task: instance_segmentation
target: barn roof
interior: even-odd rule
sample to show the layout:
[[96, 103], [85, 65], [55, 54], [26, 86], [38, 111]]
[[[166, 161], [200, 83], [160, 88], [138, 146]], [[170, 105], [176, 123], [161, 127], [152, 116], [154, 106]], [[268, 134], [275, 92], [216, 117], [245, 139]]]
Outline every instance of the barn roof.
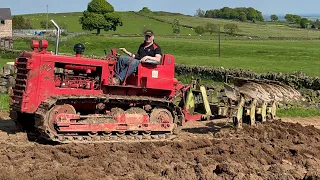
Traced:
[[0, 20], [12, 20], [11, 12], [10, 8], [0, 8]]

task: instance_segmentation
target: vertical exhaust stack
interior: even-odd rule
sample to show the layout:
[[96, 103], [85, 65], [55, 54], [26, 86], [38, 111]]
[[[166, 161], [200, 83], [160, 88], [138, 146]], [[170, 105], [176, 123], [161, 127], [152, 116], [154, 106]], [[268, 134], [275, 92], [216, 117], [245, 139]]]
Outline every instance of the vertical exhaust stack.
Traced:
[[54, 25], [55, 26], [57, 31], [56, 35], [55, 50], [55, 55], [58, 55], [59, 41], [60, 31], [60, 27], [55, 23], [53, 19], [51, 19], [51, 21]]

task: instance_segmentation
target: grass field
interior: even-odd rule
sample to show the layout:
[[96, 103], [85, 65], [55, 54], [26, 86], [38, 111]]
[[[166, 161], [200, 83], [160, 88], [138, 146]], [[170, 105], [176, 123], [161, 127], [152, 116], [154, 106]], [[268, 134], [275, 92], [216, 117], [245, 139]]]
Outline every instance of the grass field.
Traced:
[[311, 109], [297, 108], [294, 108], [290, 109], [278, 109], [277, 114], [277, 116], [282, 117], [311, 117], [320, 116], [320, 109]]
[[[231, 40], [225, 40], [221, 42], [221, 58], [217, 58], [217, 41], [203, 40], [171, 39], [173, 38], [156, 38], [164, 53], [173, 54], [176, 58], [177, 63], [192, 65], [203, 65], [230, 68], [237, 68], [250, 69], [256, 72], [280, 72], [287, 73], [297, 71], [301, 71], [312, 76], [320, 76], [320, 52], [318, 47], [320, 47], [320, 41], [277, 41], [273, 40], [265, 41], [253, 40], [249, 41]], [[81, 36], [69, 39], [67, 42], [62, 42], [60, 45], [60, 52], [72, 53], [73, 45], [80, 42], [86, 45], [86, 55], [98, 55], [102, 56], [104, 49], [108, 50], [112, 48], [118, 48], [123, 47], [132, 52], [136, 52], [139, 45], [142, 42], [143, 38], [136, 37], [132, 38], [128, 37], [112, 37], [94, 36]], [[26, 42], [17, 40], [15, 46], [17, 49], [29, 49], [29, 41]], [[54, 50], [54, 43], [50, 42], [50, 50]]]
[[[293, 37], [308, 38], [306, 37], [319, 38], [320, 36], [320, 30], [310, 30], [294, 28], [288, 27], [286, 23], [261, 22], [253, 23], [246, 23], [229, 20], [206, 18], [202, 18], [190, 16], [182, 15], [177, 15], [170, 13], [155, 13], [148, 16], [152, 16], [158, 19], [164, 20], [166, 22], [173, 22], [174, 19], [179, 19], [180, 24], [192, 26], [194, 27], [198, 25], [204, 25], [209, 22], [222, 25], [221, 31], [224, 32], [223, 25], [227, 23], [235, 23], [239, 26], [240, 30], [238, 34], [249, 36], [256, 36], [264, 38], [269, 37]], [[172, 35], [172, 29], [171, 24], [160, 22], [146, 17], [140, 16], [132, 12], [120, 12], [123, 19], [124, 25], [116, 30], [118, 31], [110, 31], [106, 32], [102, 31], [102, 33], [113, 34], [140, 34], [143, 27], [145, 25], [152, 28], [158, 35]], [[69, 32], [83, 32], [79, 23], [79, 19], [83, 14], [80, 12], [75, 12], [73, 13], [65, 13], [49, 14], [49, 19], [54, 19], [58, 24], [67, 23]], [[40, 21], [45, 20], [47, 15], [43, 14], [37, 14], [25, 15], [25, 17], [31, 20], [34, 28], [40, 28]], [[191, 34], [192, 36], [196, 35], [194, 31], [188, 28], [181, 28], [181, 32], [180, 35], [186, 35]], [[214, 37], [218, 35], [216, 33], [210, 36], [206, 33], [203, 37]]]
[[[151, 28], [159, 35], [165, 35], [172, 34], [172, 28], [170, 24], [164, 23], [144, 17], [139, 16], [132, 12], [120, 12], [123, 20], [123, 26], [117, 27], [117, 31], [109, 31], [107, 32], [101, 31], [101, 33], [112, 34], [141, 34], [143, 27], [146, 26]], [[49, 19], [53, 19], [59, 24], [66, 22], [68, 25], [68, 32], [83, 32], [82, 28], [80, 23], [79, 25], [79, 19], [82, 15], [82, 13], [75, 13], [50, 14], [49, 15]], [[25, 15], [26, 18], [31, 20], [34, 28], [40, 28], [40, 22], [47, 19], [45, 14], [33, 14], [31, 15]], [[181, 28], [181, 35], [195, 34], [194, 31], [188, 28]], [[93, 34], [97, 31], [92, 31]], [[84, 32], [89, 32], [88, 30]]]

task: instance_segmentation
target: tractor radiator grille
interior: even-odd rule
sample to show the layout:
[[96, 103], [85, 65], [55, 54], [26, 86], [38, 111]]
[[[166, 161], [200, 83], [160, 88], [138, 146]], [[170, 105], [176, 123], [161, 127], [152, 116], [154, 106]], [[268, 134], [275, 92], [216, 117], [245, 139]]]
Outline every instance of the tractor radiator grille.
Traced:
[[28, 59], [26, 58], [18, 58], [15, 64], [17, 71], [16, 75], [15, 84], [14, 88], [12, 89], [13, 93], [13, 106], [17, 108], [20, 108], [21, 106], [23, 95], [25, 93], [27, 84], [27, 78], [29, 70], [27, 68]]

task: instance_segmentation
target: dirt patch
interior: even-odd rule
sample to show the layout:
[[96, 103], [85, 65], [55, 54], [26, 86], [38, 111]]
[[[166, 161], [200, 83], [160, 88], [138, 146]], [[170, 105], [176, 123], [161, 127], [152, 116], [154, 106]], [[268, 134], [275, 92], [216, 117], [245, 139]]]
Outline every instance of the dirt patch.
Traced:
[[[278, 121], [259, 124], [255, 127], [245, 127], [241, 130], [230, 129], [225, 122], [195, 122], [195, 129], [189, 125], [183, 130], [179, 138], [171, 142], [141, 143], [70, 144], [58, 145], [45, 145], [30, 141], [25, 133], [15, 133], [14, 123], [6, 118], [1, 118], [0, 123], [0, 179], [122, 179], [304, 179], [320, 179], [320, 130], [314, 127]], [[221, 129], [222, 125], [227, 126]]]

